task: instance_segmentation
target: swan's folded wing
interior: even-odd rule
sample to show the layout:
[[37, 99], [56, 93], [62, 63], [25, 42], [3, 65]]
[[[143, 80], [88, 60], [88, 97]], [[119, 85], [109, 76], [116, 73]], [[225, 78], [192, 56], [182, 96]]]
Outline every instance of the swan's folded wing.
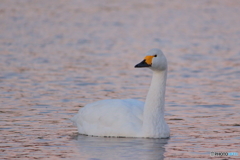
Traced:
[[78, 127], [79, 133], [90, 135], [105, 136], [125, 136], [137, 134], [141, 130], [142, 124], [142, 116], [144, 103], [140, 101], [129, 99], [124, 100], [114, 99], [109, 100], [104, 100], [92, 103], [87, 105], [79, 110], [79, 113], [72, 119]]

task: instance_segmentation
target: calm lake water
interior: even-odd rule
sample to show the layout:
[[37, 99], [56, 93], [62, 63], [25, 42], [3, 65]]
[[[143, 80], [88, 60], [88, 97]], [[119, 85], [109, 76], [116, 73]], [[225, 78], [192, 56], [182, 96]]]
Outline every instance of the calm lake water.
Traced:
[[[209, 155], [211, 151], [236, 152], [240, 155], [240, 20], [240, 0], [207, 0], [195, 1], [187, 0], [157, 1], [153, 0], [145, 1], [76, 0], [40, 0], [1, 0], [0, 5], [0, 106], [1, 117], [0, 126], [0, 159], [88, 159], [93, 160], [102, 159], [106, 160], [119, 159], [153, 160], [162, 159], [182, 160], [199, 159], [239, 159], [240, 156], [214, 158]], [[134, 65], [142, 60], [146, 51], [152, 48], [161, 48], [168, 59], [169, 65], [166, 99], [166, 120], [171, 130], [171, 139], [112, 138], [90, 137], [77, 134], [77, 129], [68, 119], [78, 112], [79, 107], [97, 100], [113, 98], [134, 98], [144, 101], [151, 79], [151, 71], [147, 69], [135, 69]]]

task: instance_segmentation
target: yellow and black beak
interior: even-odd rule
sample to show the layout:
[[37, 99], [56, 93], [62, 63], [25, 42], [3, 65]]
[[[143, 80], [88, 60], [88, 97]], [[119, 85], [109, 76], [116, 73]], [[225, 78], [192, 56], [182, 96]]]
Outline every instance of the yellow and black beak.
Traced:
[[135, 68], [149, 67], [151, 67], [152, 63], [152, 60], [154, 56], [146, 56], [143, 61], [136, 65], [135, 64]]

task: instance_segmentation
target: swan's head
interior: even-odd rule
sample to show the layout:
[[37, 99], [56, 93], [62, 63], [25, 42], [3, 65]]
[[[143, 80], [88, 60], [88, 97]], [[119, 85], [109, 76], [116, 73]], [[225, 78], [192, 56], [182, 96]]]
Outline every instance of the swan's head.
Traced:
[[145, 57], [143, 61], [136, 65], [135, 68], [138, 68], [147, 67], [155, 71], [163, 71], [167, 69], [167, 60], [166, 58], [160, 49], [152, 49], [147, 52]]

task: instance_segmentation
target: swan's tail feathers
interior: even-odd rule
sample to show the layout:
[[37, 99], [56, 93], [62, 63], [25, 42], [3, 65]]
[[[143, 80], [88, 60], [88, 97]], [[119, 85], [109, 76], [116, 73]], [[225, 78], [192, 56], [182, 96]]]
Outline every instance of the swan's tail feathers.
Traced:
[[71, 118], [70, 119], [76, 127], [77, 125], [78, 114], [77, 114], [75, 115]]

